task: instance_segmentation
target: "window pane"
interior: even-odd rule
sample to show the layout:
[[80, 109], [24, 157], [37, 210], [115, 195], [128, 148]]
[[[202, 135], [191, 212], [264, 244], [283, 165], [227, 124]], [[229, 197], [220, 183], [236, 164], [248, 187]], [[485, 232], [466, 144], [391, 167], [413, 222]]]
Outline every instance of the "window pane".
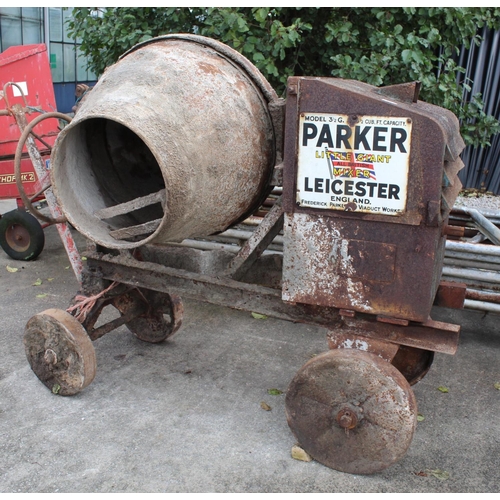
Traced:
[[41, 20], [41, 16], [42, 10], [41, 8], [31, 7], [22, 7], [22, 15], [23, 19], [37, 20]]
[[70, 44], [64, 44], [64, 81], [67, 82], [69, 81], [74, 82], [76, 79], [75, 56], [75, 49], [74, 45]]
[[66, 42], [73, 42], [73, 39], [68, 36], [69, 27], [68, 27], [67, 23], [71, 18], [72, 20], [72, 10], [73, 9], [69, 8], [62, 11], [63, 21], [63, 30], [64, 34], [63, 41]]
[[95, 73], [90, 70], [87, 70], [88, 58], [84, 56], [78, 46], [77, 51], [77, 81], [80, 82], [89, 81], [93, 81], [97, 80]]
[[79, 48], [77, 48], [77, 82], [82, 82], [87, 81], [87, 68], [86, 70], [87, 61], [86, 57], [82, 54]]
[[14, 16], [20, 17], [21, 15], [21, 8], [17, 7], [18, 8], [10, 7], [0, 7], [0, 13], [1, 15]]
[[5, 50], [9, 47], [22, 44], [21, 20], [18, 17], [17, 19], [13, 18], [1, 17], [0, 20], [0, 30], [2, 38], [2, 49]]
[[63, 34], [62, 31], [62, 12], [60, 8], [49, 8], [49, 23], [50, 41], [61, 42]]
[[50, 43], [50, 60], [53, 82], [55, 83], [59, 83], [63, 81], [63, 49], [62, 44], [56, 43]]
[[96, 75], [93, 71], [89, 70], [88, 69], [88, 73], [87, 77], [88, 81], [95, 81], [97, 80], [97, 76]]
[[41, 22], [37, 21], [28, 21], [25, 19], [23, 19], [22, 28], [23, 26], [23, 44], [34, 44], [41, 43], [42, 37]]

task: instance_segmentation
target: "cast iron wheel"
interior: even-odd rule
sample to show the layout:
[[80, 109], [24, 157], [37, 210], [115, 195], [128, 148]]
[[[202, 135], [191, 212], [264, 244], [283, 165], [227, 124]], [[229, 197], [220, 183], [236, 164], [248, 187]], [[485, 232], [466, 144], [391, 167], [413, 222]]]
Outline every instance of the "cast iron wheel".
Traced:
[[48, 309], [32, 317], [25, 326], [24, 342], [27, 359], [32, 369], [41, 382], [50, 389], [53, 393], [66, 396], [76, 394], [92, 382], [96, 372], [96, 362], [95, 351], [91, 341], [82, 325], [71, 315], [65, 311], [57, 309]]
[[412, 440], [416, 425], [417, 408], [414, 394], [404, 376], [388, 362], [373, 354], [352, 349], [338, 349], [323, 353], [310, 360], [299, 370], [289, 386], [286, 396], [286, 413], [289, 426], [300, 444], [314, 459], [331, 468], [353, 474], [369, 474], [381, 471], [401, 459], [405, 454]]
[[146, 302], [147, 311], [142, 315], [126, 323], [129, 330], [138, 338], [143, 341], [153, 343], [160, 343], [173, 335], [180, 327], [182, 323], [183, 313], [183, 305], [180, 297], [177, 296], [141, 288], [132, 290], [127, 294], [119, 296], [113, 301], [113, 305], [123, 314], [137, 306], [136, 301]]
[[397, 368], [404, 376], [411, 386], [415, 385], [418, 382], [427, 374], [432, 364], [434, 357], [434, 352], [422, 349], [405, 346], [401, 345], [395, 357], [392, 359], [391, 364]]
[[0, 245], [7, 254], [12, 258], [16, 260], [23, 260], [27, 261], [36, 259], [43, 250], [45, 241], [43, 230], [38, 220], [30, 214], [22, 210], [16, 209], [3, 215], [0, 220]]

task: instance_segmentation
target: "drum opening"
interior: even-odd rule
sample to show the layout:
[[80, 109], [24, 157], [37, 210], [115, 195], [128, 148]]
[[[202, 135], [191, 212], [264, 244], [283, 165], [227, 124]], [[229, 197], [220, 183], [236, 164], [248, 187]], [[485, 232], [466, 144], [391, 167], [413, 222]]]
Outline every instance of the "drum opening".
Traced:
[[[148, 239], [158, 229], [163, 217], [166, 200], [165, 183], [158, 161], [142, 139], [134, 132], [120, 123], [105, 118], [91, 118], [81, 122], [69, 131], [58, 147], [54, 169], [54, 181], [59, 199], [70, 222], [82, 232], [98, 242], [104, 238], [111, 248], [121, 247]], [[96, 230], [100, 234], [93, 237]]]

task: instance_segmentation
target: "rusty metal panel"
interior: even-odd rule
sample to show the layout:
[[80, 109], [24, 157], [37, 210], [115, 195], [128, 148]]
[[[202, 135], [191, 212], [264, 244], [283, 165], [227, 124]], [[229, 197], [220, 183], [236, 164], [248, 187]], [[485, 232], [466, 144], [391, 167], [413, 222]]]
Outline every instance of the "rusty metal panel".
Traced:
[[327, 333], [327, 340], [329, 349], [355, 349], [373, 353], [389, 362], [393, 359], [398, 351], [400, 346], [396, 344], [366, 337], [364, 337], [347, 332], [334, 330]]
[[442, 281], [438, 289], [435, 299], [434, 305], [458, 309], [463, 309], [467, 291], [465, 283], [458, 283]]
[[284, 230], [283, 299], [295, 303], [315, 304], [400, 319], [423, 322], [428, 319], [441, 276], [445, 240], [444, 233], [450, 202], [458, 185], [457, 173], [460, 167], [458, 155], [463, 146], [456, 117], [450, 111], [416, 100], [418, 85], [412, 84], [381, 89], [360, 82], [330, 78], [293, 77], [289, 79], [286, 116], [285, 152], [283, 181], [285, 219]]
[[374, 314], [419, 321], [426, 321], [433, 302], [435, 290], [433, 270], [438, 251], [435, 228], [422, 227], [418, 232], [413, 226], [380, 223], [373, 221], [354, 221], [320, 215], [297, 213], [285, 214], [284, 233], [283, 285], [282, 294], [284, 301], [336, 307]]

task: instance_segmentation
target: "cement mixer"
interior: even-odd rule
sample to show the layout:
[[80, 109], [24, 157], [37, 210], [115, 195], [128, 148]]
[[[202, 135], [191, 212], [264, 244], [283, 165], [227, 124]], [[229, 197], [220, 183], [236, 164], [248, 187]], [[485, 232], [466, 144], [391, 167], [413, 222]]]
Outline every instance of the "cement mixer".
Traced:
[[[182, 325], [182, 297], [326, 328], [329, 349], [299, 368], [286, 393], [286, 415], [290, 428], [304, 450], [324, 465], [344, 472], [366, 474], [383, 470], [402, 458], [410, 445], [417, 422], [417, 405], [411, 387], [429, 371], [435, 352], [456, 353], [460, 326], [430, 320], [432, 304], [460, 306], [464, 299], [464, 287], [440, 281], [449, 212], [462, 185], [456, 176], [462, 165], [459, 155], [464, 146], [454, 114], [418, 100], [419, 82], [380, 88], [354, 81], [330, 78], [292, 77], [288, 80], [286, 101], [279, 98], [259, 71], [243, 56], [219, 42], [196, 35], [176, 34], [156, 38], [135, 46], [109, 68], [83, 102], [74, 120], [60, 133], [52, 154], [52, 185], [65, 217], [94, 244], [86, 251], [80, 295], [67, 310], [50, 309], [33, 316], [26, 325], [24, 340], [28, 360], [37, 377], [55, 394], [74, 395], [92, 382], [97, 369], [92, 341], [124, 324], [141, 341], [160, 343], [171, 337]], [[119, 318], [96, 327], [101, 311], [110, 305], [119, 311]], [[239, 231], [238, 244], [226, 244], [234, 231]], [[226, 242], [214, 248], [211, 244], [218, 236]], [[242, 222], [253, 229], [241, 232]]]
[[275, 135], [267, 103], [278, 100], [276, 94], [260, 74], [238, 53], [213, 42], [194, 43], [194, 38], [167, 37], [135, 48], [123, 56], [119, 63], [108, 69], [82, 105], [71, 127], [66, 128], [60, 136], [53, 164], [53, 183], [62, 207], [71, 223], [89, 238], [109, 248], [133, 248], [148, 243], [164, 243], [221, 231], [256, 209], [265, 198], [275, 162]]

